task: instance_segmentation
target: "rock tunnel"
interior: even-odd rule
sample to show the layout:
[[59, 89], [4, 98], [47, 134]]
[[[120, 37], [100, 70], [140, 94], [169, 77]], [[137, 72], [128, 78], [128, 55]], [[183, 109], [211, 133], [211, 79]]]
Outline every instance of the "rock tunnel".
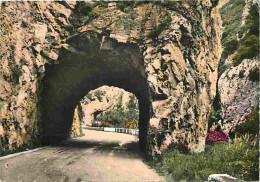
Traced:
[[31, 146], [40, 144], [39, 139], [44, 143], [60, 141], [68, 137], [74, 109], [79, 101], [90, 91], [103, 85], [116, 86], [134, 94], [139, 101], [140, 126], [140, 143], [151, 155], [160, 154], [171, 144], [183, 144], [193, 151], [199, 152], [204, 150], [208, 125], [207, 124], [213, 99], [216, 93], [217, 73], [218, 64], [221, 56], [221, 20], [217, 7], [217, 1], [196, 0], [182, 2], [140, 3], [135, 7], [127, 6], [125, 10], [116, 2], [103, 3], [95, 2], [69, 3], [49, 2], [18, 2], [2, 3], [3, 31], [7, 36], [2, 36], [3, 49], [0, 50], [3, 60], [0, 64], [0, 146], [5, 149], [12, 150], [22, 146]]
[[137, 97], [139, 105], [139, 138], [140, 148], [145, 151], [147, 139], [147, 132], [151, 109], [151, 101], [142, 56], [137, 45], [131, 44], [123, 44], [103, 36], [92, 33], [89, 33], [76, 36], [68, 40], [69, 49], [61, 49], [59, 56], [59, 60], [60, 64], [54, 65], [46, 65], [45, 77], [43, 81], [43, 90], [41, 99], [42, 125], [43, 132], [41, 139], [43, 144], [53, 144], [69, 138], [75, 108], [79, 102], [89, 91], [105, 85], [118, 87], [132, 93]]

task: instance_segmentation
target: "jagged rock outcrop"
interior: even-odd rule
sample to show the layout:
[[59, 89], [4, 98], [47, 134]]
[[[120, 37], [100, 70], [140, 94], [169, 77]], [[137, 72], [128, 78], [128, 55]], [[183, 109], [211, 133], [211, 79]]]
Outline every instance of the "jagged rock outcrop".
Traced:
[[[41, 100], [46, 98], [41, 97], [44, 83], [42, 81], [49, 73], [45, 72], [46, 68], [61, 64], [60, 55], [62, 49], [77, 55], [82, 53], [76, 50], [69, 41], [75, 37], [91, 37], [90, 34], [100, 38], [100, 51], [111, 51], [111, 39], [121, 45], [126, 44], [137, 45], [143, 57], [145, 71], [141, 71], [142, 76], [147, 78], [152, 103], [147, 141], [147, 149], [150, 154], [161, 153], [171, 143], [182, 143], [194, 151], [200, 151], [204, 150], [208, 119], [212, 101], [216, 93], [217, 69], [222, 50], [220, 45], [221, 31], [221, 23], [216, 0], [202, 0], [178, 2], [144, 3], [125, 5], [120, 3], [92, 2], [83, 2], [83, 10], [74, 2], [5, 2], [1, 4], [1, 49], [0, 78], [1, 82], [0, 119], [1, 147], [11, 149], [24, 145], [29, 145], [37, 141], [41, 135], [42, 117], [49, 113], [42, 109]], [[141, 70], [139, 63], [130, 60], [132, 67]], [[132, 60], [138, 59], [132, 54]]]
[[222, 119], [219, 124], [223, 129], [228, 134], [231, 128], [241, 124], [246, 121], [246, 117], [253, 111], [258, 108], [259, 104], [259, 87], [258, 89], [259, 81], [255, 78], [259, 76], [259, 65], [258, 58], [251, 60], [245, 60], [240, 64], [227, 70], [223, 73], [219, 79], [218, 85], [219, 91], [218, 89], [221, 102], [222, 115]]
[[114, 87], [104, 86], [103, 86], [99, 88], [91, 91], [80, 101], [79, 105], [81, 106], [82, 110], [82, 121], [84, 125], [86, 125], [91, 126], [94, 121], [96, 115], [102, 112], [108, 112], [112, 110], [116, 109], [119, 107], [126, 111], [128, 110], [128, 105], [131, 98], [132, 97], [134, 97], [135, 102], [137, 103], [137, 101], [135, 97], [132, 93], [127, 92], [122, 89]]

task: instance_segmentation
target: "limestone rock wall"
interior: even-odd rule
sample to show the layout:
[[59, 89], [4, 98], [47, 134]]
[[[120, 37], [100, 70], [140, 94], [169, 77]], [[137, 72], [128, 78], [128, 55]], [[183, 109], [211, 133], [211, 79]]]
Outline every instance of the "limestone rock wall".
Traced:
[[242, 63], [235, 67], [233, 67], [225, 71], [221, 76], [218, 83], [219, 92], [221, 103], [222, 115], [222, 119], [219, 124], [227, 134], [231, 128], [245, 122], [246, 118], [253, 110], [258, 108], [259, 104], [259, 81], [254, 81], [250, 79], [250, 72], [257, 71], [259, 75], [259, 62], [257, 58], [251, 60], [245, 59]]
[[87, 2], [93, 16], [78, 27], [71, 25], [76, 20], [84, 20], [84, 16], [75, 16], [74, 19], [69, 19], [75, 14], [76, 2], [5, 2], [1, 4], [1, 44], [0, 85], [1, 98], [0, 103], [0, 122], [1, 147], [12, 149], [21, 145], [28, 145], [37, 141], [41, 132], [40, 121], [41, 115], [40, 108], [37, 104], [41, 92], [41, 81], [44, 76], [45, 64], [58, 64], [58, 57], [60, 48], [70, 48], [66, 41], [71, 36], [91, 31], [103, 35], [103, 38], [109, 37], [121, 42], [138, 44], [143, 55], [146, 69], [146, 74], [152, 97], [152, 110], [149, 131], [149, 151], [153, 154], [162, 152], [172, 142], [185, 144], [194, 151], [203, 151], [207, 129], [207, 120], [209, 116], [212, 101], [216, 93], [217, 69], [222, 50], [220, 45], [221, 31], [221, 23], [216, 0], [190, 0], [178, 2], [142, 3], [135, 7], [130, 7], [129, 11], [124, 11], [115, 3], [105, 3]]
[[38, 103], [41, 90], [41, 81], [44, 76], [45, 67], [44, 64], [52, 64], [56, 62], [58, 55], [58, 49], [63, 46], [64, 38], [68, 36], [67, 31], [62, 26], [68, 24], [68, 19], [71, 13], [71, 10], [58, 3], [46, 2], [2, 2], [0, 15], [1, 19], [1, 30], [0, 35], [1, 48], [0, 52], [1, 56], [0, 69], [0, 92], [1, 97], [0, 102], [0, 117], [1, 149], [11, 149], [24, 145], [31, 145], [39, 142], [39, 136], [41, 132], [40, 121], [41, 114]]

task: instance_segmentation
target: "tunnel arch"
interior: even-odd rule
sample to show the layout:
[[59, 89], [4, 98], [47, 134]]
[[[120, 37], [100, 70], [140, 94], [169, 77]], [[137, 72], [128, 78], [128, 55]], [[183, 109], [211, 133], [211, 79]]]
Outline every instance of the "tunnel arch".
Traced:
[[134, 44], [128, 44], [120, 43], [112, 39], [92, 33], [87, 33], [75, 36], [67, 41], [69, 46], [60, 50], [59, 57], [59, 64], [45, 65], [45, 76], [43, 80], [43, 89], [40, 102], [41, 104], [41, 118], [42, 130], [41, 140], [43, 144], [50, 144], [59, 142], [68, 138], [73, 118], [74, 110], [79, 101], [90, 91], [105, 85], [121, 88], [132, 93], [137, 97], [139, 105], [139, 141], [141, 149], [145, 152], [146, 146], [148, 125], [152, 109], [150, 94], [145, 71], [143, 58], [138, 46]]

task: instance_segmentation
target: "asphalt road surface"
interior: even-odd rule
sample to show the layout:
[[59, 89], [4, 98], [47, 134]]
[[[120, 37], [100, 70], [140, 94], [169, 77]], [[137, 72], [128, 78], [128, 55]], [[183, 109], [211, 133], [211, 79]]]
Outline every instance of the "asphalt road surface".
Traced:
[[88, 130], [83, 130], [85, 136], [74, 139], [66, 142], [60, 146], [45, 147], [41, 150], [6, 159], [0, 160], [0, 182], [16, 182], [20, 181], [25, 182], [79, 182], [83, 181], [96, 182], [124, 181], [125, 182], [132, 181], [136, 182], [151, 181], [164, 181], [164, 178], [160, 176], [152, 169], [142, 162], [142, 158], [138, 149], [138, 138], [135, 136], [125, 134]]

